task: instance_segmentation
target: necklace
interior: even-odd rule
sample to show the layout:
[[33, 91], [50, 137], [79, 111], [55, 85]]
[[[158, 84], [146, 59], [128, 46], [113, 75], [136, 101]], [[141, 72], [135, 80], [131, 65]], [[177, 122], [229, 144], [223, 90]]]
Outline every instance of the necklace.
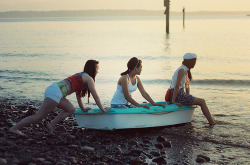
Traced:
[[136, 76], [132, 77], [130, 73], [129, 72], [129, 77], [133, 78]]

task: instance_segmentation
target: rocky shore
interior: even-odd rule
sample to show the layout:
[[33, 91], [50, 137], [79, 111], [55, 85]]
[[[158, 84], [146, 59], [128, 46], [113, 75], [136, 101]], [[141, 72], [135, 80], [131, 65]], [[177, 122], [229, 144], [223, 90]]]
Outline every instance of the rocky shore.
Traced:
[[[195, 154], [190, 158], [188, 153], [182, 152], [183, 150], [179, 147], [186, 147], [185, 151], [188, 151], [195, 144], [189, 145], [193, 141], [181, 137], [171, 136], [165, 133], [165, 128], [132, 129], [130, 130], [102, 131], [80, 128], [78, 128], [74, 118], [70, 117], [58, 124], [54, 132], [54, 135], [48, 135], [45, 125], [55, 117], [59, 110], [56, 110], [50, 114], [40, 122], [24, 128], [22, 132], [29, 136], [27, 137], [21, 137], [8, 132], [8, 128], [26, 116], [31, 115], [39, 108], [41, 102], [27, 100], [5, 99], [0, 99], [0, 152], [0, 164], [21, 165], [50, 165], [91, 164], [96, 164], [100, 165], [111, 164], [135, 164], [187, 164], [209, 162], [210, 158], [199, 153]], [[188, 144], [183, 144], [184, 140]], [[173, 130], [174, 128], [169, 128]]]

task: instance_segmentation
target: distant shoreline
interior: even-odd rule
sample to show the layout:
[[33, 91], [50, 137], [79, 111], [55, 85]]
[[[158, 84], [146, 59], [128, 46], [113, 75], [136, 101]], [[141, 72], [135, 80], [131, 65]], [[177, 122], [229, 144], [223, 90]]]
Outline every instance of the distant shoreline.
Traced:
[[[0, 18], [28, 18], [47, 17], [97, 17], [124, 16], [164, 16], [164, 10], [82, 10], [70, 11], [63, 10], [59, 11], [16, 11], [0, 12]], [[249, 16], [249, 11], [227, 12], [202, 11], [198, 12], [186, 12], [186, 16]], [[170, 12], [170, 16], [182, 16], [182, 12]]]

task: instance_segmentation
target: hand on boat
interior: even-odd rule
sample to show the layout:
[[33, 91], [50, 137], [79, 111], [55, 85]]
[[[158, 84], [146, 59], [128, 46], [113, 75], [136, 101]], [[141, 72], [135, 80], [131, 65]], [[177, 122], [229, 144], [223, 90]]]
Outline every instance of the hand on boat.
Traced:
[[89, 107], [87, 107], [81, 110], [84, 112], [86, 112], [92, 108]]
[[166, 105], [162, 104], [156, 104], [153, 106], [163, 106], [161, 107], [166, 108]]
[[110, 108], [111, 110], [111, 107], [106, 107], [106, 109], [105, 107], [103, 112], [107, 112]]
[[142, 107], [149, 109], [150, 109], [150, 106], [148, 105], [142, 105]]

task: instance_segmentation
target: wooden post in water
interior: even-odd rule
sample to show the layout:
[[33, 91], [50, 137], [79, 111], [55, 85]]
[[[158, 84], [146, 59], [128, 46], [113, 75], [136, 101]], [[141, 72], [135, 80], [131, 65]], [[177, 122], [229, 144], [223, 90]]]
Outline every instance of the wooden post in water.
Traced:
[[183, 27], [185, 27], [185, 6], [183, 9]]
[[166, 33], [169, 34], [169, 10], [170, 0], [164, 0], [164, 5], [166, 8], [165, 12], [163, 13], [166, 14]]

